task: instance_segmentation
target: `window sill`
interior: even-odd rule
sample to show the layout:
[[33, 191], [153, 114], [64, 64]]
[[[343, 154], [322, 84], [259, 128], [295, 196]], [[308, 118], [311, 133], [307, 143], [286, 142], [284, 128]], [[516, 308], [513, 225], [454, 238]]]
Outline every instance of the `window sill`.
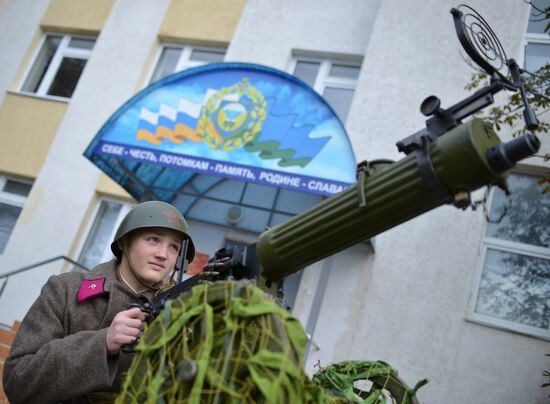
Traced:
[[66, 104], [70, 102], [70, 98], [66, 98], [62, 97], [46, 95], [41, 95], [34, 93], [18, 91], [8, 90], [7, 93], [10, 94], [22, 96], [31, 98], [35, 98], [45, 100], [58, 102]]
[[527, 326], [503, 320], [495, 320], [476, 314], [470, 314], [463, 319], [467, 322], [491, 328], [524, 336], [546, 341], [550, 341], [550, 331]]

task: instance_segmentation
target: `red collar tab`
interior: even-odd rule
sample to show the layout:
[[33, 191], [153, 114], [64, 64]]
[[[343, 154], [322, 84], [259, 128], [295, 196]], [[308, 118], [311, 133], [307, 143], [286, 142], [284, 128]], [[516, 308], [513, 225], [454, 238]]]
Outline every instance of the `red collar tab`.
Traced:
[[104, 286], [106, 278], [98, 278], [100, 279], [82, 280], [78, 293], [78, 302], [84, 301], [94, 296], [104, 294], [105, 292]]

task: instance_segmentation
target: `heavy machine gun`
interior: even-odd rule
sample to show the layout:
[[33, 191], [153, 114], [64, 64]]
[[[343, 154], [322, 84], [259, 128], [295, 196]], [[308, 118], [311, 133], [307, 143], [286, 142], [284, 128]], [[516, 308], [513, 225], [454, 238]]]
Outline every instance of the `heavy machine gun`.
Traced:
[[[406, 155], [399, 161], [382, 160], [364, 161], [358, 165], [356, 184], [285, 222], [261, 233], [255, 243], [244, 247], [218, 250], [201, 273], [160, 294], [153, 306], [147, 308], [153, 319], [160, 313], [166, 301], [177, 297], [199, 283], [221, 284], [220, 280], [252, 279], [262, 289], [284, 301], [284, 279], [307, 266], [445, 204], [451, 204], [463, 210], [471, 205], [471, 193], [485, 186], [497, 185], [507, 192], [506, 172], [518, 162], [536, 153], [540, 146], [540, 141], [532, 132], [503, 144], [489, 125], [479, 118], [466, 119], [494, 102], [494, 95], [502, 90], [519, 91], [523, 100], [526, 126], [530, 131], [537, 128], [537, 120], [527, 101], [521, 78], [522, 71], [513, 59], [507, 59], [497, 38], [481, 16], [465, 5], [451, 10], [458, 37], [465, 51], [491, 78], [490, 84], [450, 107], [443, 108], [439, 99], [434, 96], [427, 97], [420, 106], [420, 112], [428, 118], [423, 129], [397, 142], [397, 149]], [[184, 383], [190, 383], [198, 372], [195, 362], [186, 360], [174, 374], [171, 384], [178, 378]], [[127, 391], [138, 391], [144, 364], [159, 363], [146, 358], [145, 352], [132, 369], [135, 379], [127, 384]], [[214, 290], [212, 300], [219, 304], [221, 296], [239, 296], [244, 287], [231, 286]], [[224, 362], [222, 380], [231, 371], [248, 375], [242, 363]], [[205, 333], [204, 321], [201, 326], [187, 326], [184, 343], [193, 357], [189, 334]], [[250, 325], [247, 330], [240, 330], [241, 344], [251, 343], [254, 338], [244, 332], [256, 329]], [[151, 332], [150, 346], [162, 346], [152, 341], [157, 337], [161, 340], [166, 332], [158, 329]], [[393, 394], [407, 396], [400, 383], [395, 382]], [[228, 345], [219, 351], [220, 356], [230, 357]], [[230, 310], [227, 305], [219, 310], [225, 317]], [[278, 346], [283, 342], [269, 340], [268, 346]], [[194, 394], [190, 384], [182, 394]], [[165, 323], [174, 317], [173, 313], [161, 320]], [[507, 76], [500, 72], [500, 68], [508, 68]], [[274, 328], [280, 330], [281, 324], [275, 321]], [[183, 303], [178, 302], [174, 310], [182, 308]], [[234, 387], [239, 384], [233, 378], [230, 383]], [[206, 294], [201, 299], [210, 301]]]

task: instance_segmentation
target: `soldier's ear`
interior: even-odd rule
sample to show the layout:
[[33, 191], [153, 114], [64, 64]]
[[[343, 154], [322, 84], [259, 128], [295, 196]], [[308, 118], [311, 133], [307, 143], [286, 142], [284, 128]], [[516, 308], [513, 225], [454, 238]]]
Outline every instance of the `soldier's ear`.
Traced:
[[128, 234], [124, 236], [117, 241], [117, 245], [121, 252], [124, 254], [130, 246], [131, 242], [129, 235]]

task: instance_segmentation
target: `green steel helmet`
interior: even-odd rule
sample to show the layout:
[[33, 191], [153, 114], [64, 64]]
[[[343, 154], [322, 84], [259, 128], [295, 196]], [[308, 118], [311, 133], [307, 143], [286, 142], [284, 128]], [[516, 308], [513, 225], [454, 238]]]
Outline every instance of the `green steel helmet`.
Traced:
[[188, 225], [181, 213], [173, 206], [167, 203], [159, 201], [148, 201], [138, 205], [128, 212], [120, 224], [117, 230], [113, 241], [111, 245], [111, 249], [114, 255], [120, 260], [122, 256], [122, 251], [119, 245], [121, 239], [132, 231], [137, 229], [154, 227], [165, 228], [175, 230], [183, 234], [184, 238], [189, 240], [186, 259], [190, 262], [194, 259], [195, 249], [188, 227]]

